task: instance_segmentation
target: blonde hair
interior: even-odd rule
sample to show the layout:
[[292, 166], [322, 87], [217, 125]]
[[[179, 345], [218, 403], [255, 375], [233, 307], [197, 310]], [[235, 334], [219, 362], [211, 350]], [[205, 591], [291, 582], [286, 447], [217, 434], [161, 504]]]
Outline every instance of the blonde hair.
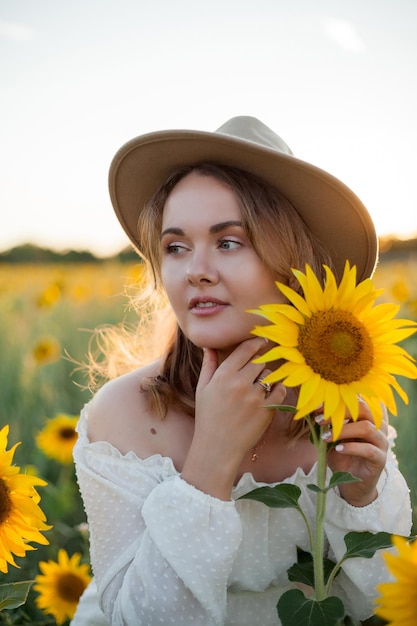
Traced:
[[143, 380], [142, 389], [148, 393], [151, 407], [163, 416], [172, 404], [193, 417], [195, 406], [194, 396], [202, 361], [202, 350], [188, 340], [177, 325], [164, 293], [161, 277], [161, 252], [160, 239], [163, 211], [167, 198], [178, 182], [192, 172], [202, 176], [212, 176], [233, 190], [239, 203], [243, 228], [257, 254], [276, 279], [300, 291], [300, 287], [292, 272], [291, 268], [304, 270], [308, 263], [323, 283], [324, 279], [323, 263], [332, 266], [329, 254], [311, 232], [289, 201], [273, 186], [257, 176], [233, 167], [206, 163], [182, 168], [174, 172], [148, 202], [139, 216], [138, 225], [139, 239], [142, 243], [141, 256], [148, 279], [145, 288], [132, 300], [138, 312], [138, 326], [127, 330], [122, 324], [118, 327], [98, 329], [95, 339], [96, 351], [90, 350], [90, 379], [94, 384], [106, 377], [114, 377], [158, 357], [163, 357], [160, 375]]

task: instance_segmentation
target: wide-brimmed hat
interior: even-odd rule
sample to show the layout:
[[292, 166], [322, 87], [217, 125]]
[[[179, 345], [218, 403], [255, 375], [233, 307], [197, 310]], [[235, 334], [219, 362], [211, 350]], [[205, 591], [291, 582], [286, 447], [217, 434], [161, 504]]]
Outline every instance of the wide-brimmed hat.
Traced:
[[312, 232], [322, 243], [328, 251], [333, 261], [337, 275], [341, 276], [346, 260], [357, 267], [357, 279], [361, 280], [371, 275], [375, 267], [378, 254], [378, 244], [375, 229], [370, 215], [358, 197], [343, 183], [325, 171], [295, 157], [286, 143], [274, 132], [255, 117], [239, 116], [229, 120], [214, 132], [190, 130], [165, 130], [142, 135], [124, 144], [116, 154], [111, 164], [109, 175], [109, 187], [112, 203], [119, 221], [136, 249], [141, 250], [142, 246], [137, 230], [138, 217], [145, 204], [173, 171], [182, 166], [208, 162], [236, 167], [258, 175], [276, 187], [292, 204]]

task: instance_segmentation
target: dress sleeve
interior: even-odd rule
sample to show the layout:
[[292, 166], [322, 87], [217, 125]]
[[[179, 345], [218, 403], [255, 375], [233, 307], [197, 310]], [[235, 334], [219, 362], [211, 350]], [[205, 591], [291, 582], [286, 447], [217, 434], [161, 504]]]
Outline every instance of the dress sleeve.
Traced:
[[[394, 454], [390, 450], [386, 465], [378, 484], [378, 498], [366, 507], [353, 507], [340, 497], [336, 490], [329, 491], [327, 496], [325, 530], [329, 544], [329, 558], [339, 561], [346, 551], [344, 536], [351, 531], [369, 531], [374, 533], [382, 531], [409, 537], [412, 521], [412, 512], [408, 485], [400, 472]], [[358, 619], [365, 619], [373, 613], [377, 585], [390, 579], [389, 573], [386, 567], [380, 550], [370, 559], [359, 557], [346, 560], [334, 583], [333, 592], [343, 600], [347, 613]]]
[[224, 502], [199, 491], [183, 480], [175, 471], [170, 460], [157, 456], [142, 460], [130, 453], [124, 457], [108, 443], [87, 444], [80, 437], [74, 449], [77, 476], [90, 528], [91, 559], [101, 607], [108, 621], [114, 626], [177, 624], [221, 625], [225, 620], [227, 580], [242, 537], [241, 522], [233, 501]]

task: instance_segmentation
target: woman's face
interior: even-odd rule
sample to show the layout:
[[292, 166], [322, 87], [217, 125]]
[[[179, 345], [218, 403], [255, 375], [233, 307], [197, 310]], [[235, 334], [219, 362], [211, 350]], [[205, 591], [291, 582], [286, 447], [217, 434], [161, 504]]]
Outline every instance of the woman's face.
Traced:
[[198, 174], [194, 172], [189, 174], [178, 183], [168, 197], [164, 207], [161, 238], [162, 258], [161, 272], [163, 284], [182, 331], [196, 346], [216, 348], [220, 353], [228, 353], [237, 345], [251, 336], [250, 332], [254, 325], [265, 323], [263, 319], [245, 311], [268, 303], [285, 302], [284, 298], [277, 288], [270, 271], [263, 263], [251, 245], [242, 227], [239, 206], [233, 190], [213, 177]]

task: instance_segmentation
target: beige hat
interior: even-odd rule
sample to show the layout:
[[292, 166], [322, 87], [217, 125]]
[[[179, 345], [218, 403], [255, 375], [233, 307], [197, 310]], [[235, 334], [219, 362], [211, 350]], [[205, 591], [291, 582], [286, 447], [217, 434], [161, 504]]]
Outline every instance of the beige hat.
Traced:
[[337, 274], [341, 276], [347, 258], [356, 267], [358, 282], [371, 275], [376, 265], [378, 254], [378, 244], [374, 226], [369, 214], [357, 196], [339, 180], [321, 169], [294, 157], [290, 149], [284, 141], [263, 123], [254, 117], [240, 116], [231, 119], [214, 132], [187, 130], [174, 130], [160, 131], [142, 135], [126, 143], [116, 154], [111, 165], [109, 175], [109, 186], [112, 203], [118, 218], [131, 241], [139, 251], [142, 247], [137, 232], [137, 224], [139, 213], [153, 194], [165, 181], [172, 171], [182, 166], [208, 162], [232, 166], [254, 173], [268, 181], [283, 193], [296, 209], [315, 236], [321, 241], [332, 257]]

